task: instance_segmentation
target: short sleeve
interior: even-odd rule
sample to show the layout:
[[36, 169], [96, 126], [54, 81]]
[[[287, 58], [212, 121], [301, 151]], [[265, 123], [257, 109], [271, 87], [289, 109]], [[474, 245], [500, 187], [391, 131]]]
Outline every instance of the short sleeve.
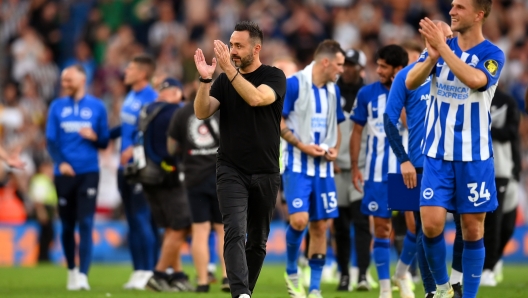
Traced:
[[336, 85], [335, 84], [336, 100], [337, 98], [336, 107], [337, 122], [340, 123], [344, 122], [346, 119], [345, 114], [344, 116], [343, 110], [341, 104], [341, 97], [340, 88]]
[[389, 95], [385, 112], [388, 116], [391, 122], [395, 125], [399, 122], [401, 112], [405, 104], [405, 101], [407, 97], [407, 90], [405, 85], [405, 81], [407, 73], [408, 72], [400, 71], [396, 76], [394, 80], [390, 89]]
[[504, 64], [505, 57], [503, 52], [499, 48], [495, 51], [487, 55], [482, 59], [478, 62], [475, 68], [481, 70], [486, 75], [487, 79], [487, 84], [478, 90], [481, 92], [488, 90], [492, 86], [497, 84]]
[[286, 93], [285, 95], [283, 109], [282, 114], [286, 119], [292, 110], [293, 112], [295, 102], [298, 98], [299, 94], [299, 81], [297, 77], [295, 76], [291, 76], [293, 77], [289, 77], [286, 81]]
[[271, 67], [269, 72], [270, 74], [266, 76], [266, 77], [262, 83], [263, 84], [269, 86], [275, 93], [277, 97], [276, 100], [279, 100], [284, 99], [286, 91], [286, 78], [284, 74], [284, 72], [277, 68], [273, 67]]
[[223, 99], [224, 95], [224, 86], [226, 86], [226, 77], [225, 73], [223, 73], [219, 75], [219, 76], [213, 83], [210, 90], [210, 94], [209, 95], [215, 98], [222, 104]]
[[368, 95], [365, 87], [362, 87], [358, 93], [350, 118], [351, 120], [360, 125], [363, 126], [365, 125], [368, 119]]

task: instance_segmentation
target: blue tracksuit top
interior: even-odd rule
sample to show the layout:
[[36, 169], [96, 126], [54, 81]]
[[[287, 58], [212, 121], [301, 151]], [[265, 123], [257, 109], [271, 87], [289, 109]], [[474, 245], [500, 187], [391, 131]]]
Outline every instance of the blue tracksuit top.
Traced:
[[141, 108], [145, 105], [147, 105], [155, 101], [158, 95], [156, 91], [149, 85], [138, 92], [132, 90], [128, 93], [123, 104], [121, 112], [121, 152], [129, 147], [134, 146], [138, 131], [137, 125]]
[[[107, 147], [109, 139], [109, 134], [106, 108], [101, 100], [88, 94], [78, 101], [70, 97], [59, 98], [53, 101], [49, 109], [46, 130], [47, 147], [54, 164], [55, 175], [59, 174], [59, 163], [66, 162], [71, 165], [76, 174], [95, 172], [99, 172], [98, 153], [98, 149], [103, 149]], [[79, 134], [79, 130], [84, 127], [89, 127], [93, 129], [98, 137], [96, 142], [85, 139]]]

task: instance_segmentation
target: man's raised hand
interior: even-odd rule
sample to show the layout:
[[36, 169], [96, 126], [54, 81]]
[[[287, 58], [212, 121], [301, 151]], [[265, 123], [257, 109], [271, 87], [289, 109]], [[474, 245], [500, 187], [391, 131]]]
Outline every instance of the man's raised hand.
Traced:
[[211, 79], [215, 71], [217, 63], [216, 58], [212, 58], [212, 64], [210, 65], [207, 64], [203, 53], [201, 49], [198, 48], [195, 52], [194, 58], [196, 67], [198, 71], [198, 72], [203, 79]]
[[218, 63], [222, 70], [226, 73], [229, 68], [234, 68], [234, 67], [231, 62], [231, 57], [230, 52], [228, 46], [221, 41], [219, 40], [215, 40], [214, 43], [214, 49], [216, 58], [218, 59]]

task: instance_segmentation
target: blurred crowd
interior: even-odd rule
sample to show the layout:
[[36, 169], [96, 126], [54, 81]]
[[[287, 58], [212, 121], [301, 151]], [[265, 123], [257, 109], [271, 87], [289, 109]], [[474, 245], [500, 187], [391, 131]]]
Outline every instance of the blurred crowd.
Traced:
[[[332, 38], [338, 41], [344, 49], [353, 48], [361, 49], [367, 56], [368, 63], [364, 74], [366, 84], [377, 80], [374, 55], [379, 46], [411, 40], [421, 41], [417, 28], [420, 18], [427, 17], [448, 22], [451, 0], [170, 0], [2, 0], [0, 7], [0, 143], [11, 151], [20, 151], [27, 164], [25, 171], [12, 171], [1, 169], [0, 204], [11, 206], [8, 213], [0, 209], [0, 221], [26, 220], [25, 209], [45, 218], [45, 212], [38, 208], [39, 204], [53, 205], [55, 199], [51, 194], [43, 195], [42, 177], [51, 179], [50, 160], [46, 153], [44, 139], [45, 122], [48, 104], [60, 94], [60, 71], [71, 64], [82, 64], [86, 69], [90, 93], [102, 99], [108, 108], [110, 127], [118, 125], [121, 104], [128, 89], [123, 83], [123, 72], [126, 65], [134, 55], [145, 52], [156, 58], [157, 66], [154, 85], [168, 76], [180, 79], [184, 84], [185, 99], [192, 98], [197, 86], [197, 74], [193, 58], [196, 48], [202, 48], [208, 62], [213, 56], [213, 40], [218, 39], [227, 42], [237, 21], [245, 19], [257, 21], [265, 35], [264, 46], [260, 56], [263, 63], [271, 64], [274, 59], [282, 57], [293, 57], [300, 67], [307, 65], [317, 44], [324, 39]], [[516, 99], [520, 108], [524, 111], [524, 94], [528, 84], [528, 0], [494, 0], [491, 14], [484, 26], [484, 35], [506, 53], [507, 61], [501, 77], [501, 87]], [[112, 218], [118, 216], [120, 200], [116, 185], [115, 171], [118, 165], [117, 144], [113, 143], [101, 155], [102, 176], [98, 203], [100, 217]], [[528, 121], [524, 115], [521, 124], [523, 157], [522, 209], [528, 212]]]

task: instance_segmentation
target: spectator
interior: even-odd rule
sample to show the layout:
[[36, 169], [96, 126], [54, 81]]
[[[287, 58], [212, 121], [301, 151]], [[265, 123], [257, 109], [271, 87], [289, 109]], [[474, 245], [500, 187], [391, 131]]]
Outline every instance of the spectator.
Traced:
[[45, 102], [50, 102], [52, 98], [56, 95], [58, 84], [59, 74], [59, 70], [57, 66], [54, 61], [52, 48], [45, 48], [38, 60], [38, 66], [31, 73], [32, 78], [34, 79], [37, 85], [36, 87], [41, 98], [43, 98]]
[[13, 63], [12, 78], [19, 81], [27, 74], [38, 68], [38, 59], [44, 50], [44, 45], [33, 28], [25, 27], [22, 32], [20, 37], [13, 44], [11, 50], [14, 59]]
[[29, 189], [29, 197], [34, 205], [36, 217], [40, 227], [39, 244], [39, 254], [38, 258], [39, 262], [45, 262], [50, 260], [49, 255], [50, 246], [54, 238], [53, 222], [56, 216], [57, 195], [55, 187], [53, 183], [53, 165], [51, 161], [47, 160], [41, 163], [38, 167], [38, 173], [31, 179]]
[[74, 65], [78, 64], [83, 66], [85, 70], [86, 74], [86, 80], [87, 86], [91, 86], [93, 82], [94, 77], [96, 68], [96, 64], [92, 54], [92, 50], [91, 49], [86, 41], [81, 41], [76, 44], [75, 49], [75, 58], [69, 59], [65, 64], [65, 68]]
[[[172, 7], [171, 3], [168, 1], [163, 1], [158, 6], [159, 20], [151, 26], [149, 33], [149, 45], [156, 49], [160, 47], [165, 39], [171, 36], [175, 39], [175, 45], [179, 46], [185, 41], [184, 39], [187, 34], [185, 28], [181, 25], [176, 22], [175, 18], [175, 14]], [[195, 2], [193, 6], [197, 5]]]
[[31, 4], [38, 3], [42, 4], [38, 7], [33, 7], [31, 13], [30, 22], [30, 26], [36, 30], [42, 38], [45, 44], [52, 50], [54, 59], [59, 57], [59, 46], [61, 35], [58, 19], [58, 10], [57, 3], [53, 1], [32, 1], [34, 2]]

